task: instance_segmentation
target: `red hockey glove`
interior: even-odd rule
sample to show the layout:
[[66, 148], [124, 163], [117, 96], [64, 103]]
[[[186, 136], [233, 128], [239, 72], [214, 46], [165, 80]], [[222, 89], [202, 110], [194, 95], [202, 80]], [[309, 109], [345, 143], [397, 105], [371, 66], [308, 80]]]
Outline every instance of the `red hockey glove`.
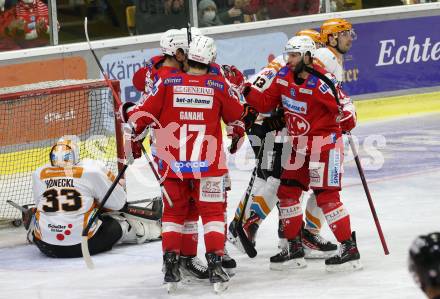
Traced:
[[119, 106], [118, 113], [120, 118], [122, 122], [127, 123], [128, 121], [128, 109], [136, 105], [132, 102], [126, 102]]
[[352, 130], [356, 125], [356, 115], [349, 111], [343, 110], [341, 114], [340, 125], [341, 128], [343, 132], [348, 132]]
[[132, 164], [134, 160], [140, 158], [142, 155], [142, 141], [144, 140], [135, 135], [134, 130], [129, 124], [125, 124], [123, 125], [124, 137], [124, 149], [125, 155], [127, 162], [127, 164]]
[[222, 68], [224, 72], [225, 77], [233, 86], [235, 88], [241, 93], [242, 90], [245, 82], [245, 78], [241, 71], [236, 68], [235, 66], [223, 65]]
[[238, 120], [228, 124], [227, 131], [227, 136], [232, 139], [232, 142], [229, 151], [232, 154], [236, 153], [236, 152], [241, 146], [244, 140], [245, 128], [243, 121]]

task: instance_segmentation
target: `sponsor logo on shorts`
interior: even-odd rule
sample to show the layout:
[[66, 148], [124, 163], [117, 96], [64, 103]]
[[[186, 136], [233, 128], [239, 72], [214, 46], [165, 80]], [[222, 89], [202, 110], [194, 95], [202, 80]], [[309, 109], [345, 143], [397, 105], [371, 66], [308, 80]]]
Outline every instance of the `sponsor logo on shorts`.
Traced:
[[176, 173], [199, 173], [206, 172], [209, 170], [209, 166], [208, 161], [172, 161], [171, 166], [172, 170]]
[[339, 150], [337, 150], [333, 149], [329, 151], [329, 155], [328, 174], [328, 186], [338, 187], [340, 184], [340, 172], [341, 168], [340, 163], [340, 154]]

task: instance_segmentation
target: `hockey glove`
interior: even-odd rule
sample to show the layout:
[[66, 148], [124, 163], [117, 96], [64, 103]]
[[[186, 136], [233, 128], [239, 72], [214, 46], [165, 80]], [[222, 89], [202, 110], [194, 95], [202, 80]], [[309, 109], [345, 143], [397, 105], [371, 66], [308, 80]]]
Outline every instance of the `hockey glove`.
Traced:
[[126, 102], [121, 105], [120, 106], [118, 112], [119, 116], [122, 121], [122, 122], [127, 123], [129, 118], [128, 115], [128, 110], [136, 105], [135, 103], [131, 102]]
[[227, 136], [232, 139], [232, 142], [229, 151], [232, 154], [236, 153], [236, 152], [241, 146], [244, 140], [245, 128], [243, 121], [238, 120], [228, 124], [227, 131]]
[[356, 125], [356, 114], [352, 114], [351, 112], [342, 110], [342, 113], [340, 122], [340, 126], [343, 132], [348, 132], [352, 130]]
[[248, 104], [244, 104], [243, 107], [243, 112], [240, 119], [244, 124], [245, 125], [245, 129], [247, 130], [253, 125], [257, 118], [259, 114], [256, 109]]
[[266, 132], [270, 132], [275, 130], [278, 131], [284, 128], [286, 124], [284, 117], [284, 111], [283, 109], [279, 109], [276, 113], [275, 115], [268, 117], [263, 120], [262, 125]]
[[135, 135], [134, 130], [129, 124], [125, 124], [123, 125], [124, 137], [124, 149], [127, 162], [129, 165], [133, 163], [135, 159], [141, 158], [142, 154], [142, 145], [143, 139], [138, 136]]
[[245, 82], [245, 78], [241, 71], [236, 68], [235, 66], [223, 65], [222, 68], [225, 77], [233, 86], [235, 88], [241, 93]]

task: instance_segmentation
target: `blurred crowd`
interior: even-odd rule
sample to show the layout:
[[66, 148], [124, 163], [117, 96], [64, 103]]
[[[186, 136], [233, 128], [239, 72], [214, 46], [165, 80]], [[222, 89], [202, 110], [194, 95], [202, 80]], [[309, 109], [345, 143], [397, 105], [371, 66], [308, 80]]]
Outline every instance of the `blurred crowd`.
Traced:
[[[193, 4], [191, 0], [56, 0], [57, 9], [59, 36], [59, 42], [64, 43], [84, 41], [82, 25], [85, 15], [89, 18], [90, 30], [94, 38], [110, 38], [130, 35], [145, 34], [163, 32], [171, 28], [180, 27], [185, 27], [193, 10]], [[438, 2], [427, 0], [330, 0], [330, 7], [325, 7], [326, 0], [197, 0], [197, 17], [198, 27], [205, 27], [240, 23], [314, 14], [325, 12], [349, 10], [380, 7], [431, 2]], [[50, 38], [49, 34], [51, 25], [48, 14], [48, 0], [0, 0], [0, 51], [19, 49], [49, 45]]]

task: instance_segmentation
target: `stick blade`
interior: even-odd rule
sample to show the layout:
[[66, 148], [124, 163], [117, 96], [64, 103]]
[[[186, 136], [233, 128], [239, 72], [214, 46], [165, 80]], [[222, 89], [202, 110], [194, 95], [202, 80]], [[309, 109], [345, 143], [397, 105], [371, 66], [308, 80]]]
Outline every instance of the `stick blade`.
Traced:
[[83, 236], [81, 242], [81, 247], [83, 258], [86, 264], [87, 268], [92, 269], [90, 270], [94, 269], [94, 264], [91, 258], [90, 253], [88, 247], [88, 238], [87, 236]]
[[237, 223], [236, 231], [242, 245], [242, 246], [246, 253], [250, 258], [254, 258], [257, 254], [257, 252], [255, 248], [253, 243], [248, 239], [240, 222]]

